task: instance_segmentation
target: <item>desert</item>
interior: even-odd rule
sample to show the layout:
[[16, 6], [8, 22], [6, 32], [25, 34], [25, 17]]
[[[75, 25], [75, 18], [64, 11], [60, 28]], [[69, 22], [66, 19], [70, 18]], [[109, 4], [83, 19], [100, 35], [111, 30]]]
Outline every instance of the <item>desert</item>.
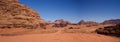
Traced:
[[[120, 18], [114, 19], [110, 19], [102, 21], [104, 22], [99, 22], [84, 20], [80, 20], [79, 22], [73, 23], [73, 22], [62, 19], [57, 19], [51, 22], [52, 21], [49, 21], [42, 19], [40, 14], [36, 11], [33, 9], [19, 2], [21, 0], [0, 0], [0, 42], [120, 42]], [[47, 15], [46, 16], [47, 18]]]

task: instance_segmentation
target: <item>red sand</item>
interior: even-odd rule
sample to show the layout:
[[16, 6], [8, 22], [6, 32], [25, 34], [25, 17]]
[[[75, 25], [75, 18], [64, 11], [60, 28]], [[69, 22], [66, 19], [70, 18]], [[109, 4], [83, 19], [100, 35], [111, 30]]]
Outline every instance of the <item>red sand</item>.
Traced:
[[91, 34], [81, 33], [63, 33], [60, 31], [56, 32], [58, 33], [43, 34], [36, 34], [26, 35], [12, 36], [0, 36], [0, 42], [120, 42], [120, 40], [118, 38], [107, 36], [95, 34]]

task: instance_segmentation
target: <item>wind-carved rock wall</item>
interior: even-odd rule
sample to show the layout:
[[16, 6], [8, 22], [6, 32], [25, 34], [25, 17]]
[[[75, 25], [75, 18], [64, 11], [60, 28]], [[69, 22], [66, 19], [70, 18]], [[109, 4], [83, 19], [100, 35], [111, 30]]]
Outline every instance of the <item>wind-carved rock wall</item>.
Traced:
[[40, 25], [44, 23], [44, 22], [40, 17], [38, 13], [30, 8], [24, 5], [21, 4], [21, 2], [20, 4], [18, 0], [0, 0], [0, 28], [40, 28]]

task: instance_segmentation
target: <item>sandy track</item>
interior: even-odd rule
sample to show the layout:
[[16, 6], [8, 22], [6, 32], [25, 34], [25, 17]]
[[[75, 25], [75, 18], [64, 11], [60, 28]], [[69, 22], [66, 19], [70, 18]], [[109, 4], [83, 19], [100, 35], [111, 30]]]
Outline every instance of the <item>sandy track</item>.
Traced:
[[120, 42], [118, 38], [115, 38], [107, 36], [95, 34], [91, 34], [79, 33], [62, 33], [61, 31], [57, 31], [59, 32], [48, 34], [34, 34], [28, 35], [14, 36], [0, 36], [0, 42]]

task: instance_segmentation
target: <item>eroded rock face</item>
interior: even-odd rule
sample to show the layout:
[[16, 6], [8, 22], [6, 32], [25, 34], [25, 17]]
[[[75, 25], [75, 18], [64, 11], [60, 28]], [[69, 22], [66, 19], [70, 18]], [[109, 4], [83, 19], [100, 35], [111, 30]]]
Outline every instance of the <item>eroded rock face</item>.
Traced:
[[107, 35], [116, 36], [120, 37], [120, 24], [115, 25], [117, 26], [109, 26], [102, 28], [96, 29], [95, 33], [96, 31], [98, 34], [102, 34]]
[[40, 26], [39, 25], [43, 23], [45, 22], [40, 18], [38, 13], [30, 8], [26, 6], [19, 3], [18, 0], [0, 0], [0, 28], [39, 28]]

